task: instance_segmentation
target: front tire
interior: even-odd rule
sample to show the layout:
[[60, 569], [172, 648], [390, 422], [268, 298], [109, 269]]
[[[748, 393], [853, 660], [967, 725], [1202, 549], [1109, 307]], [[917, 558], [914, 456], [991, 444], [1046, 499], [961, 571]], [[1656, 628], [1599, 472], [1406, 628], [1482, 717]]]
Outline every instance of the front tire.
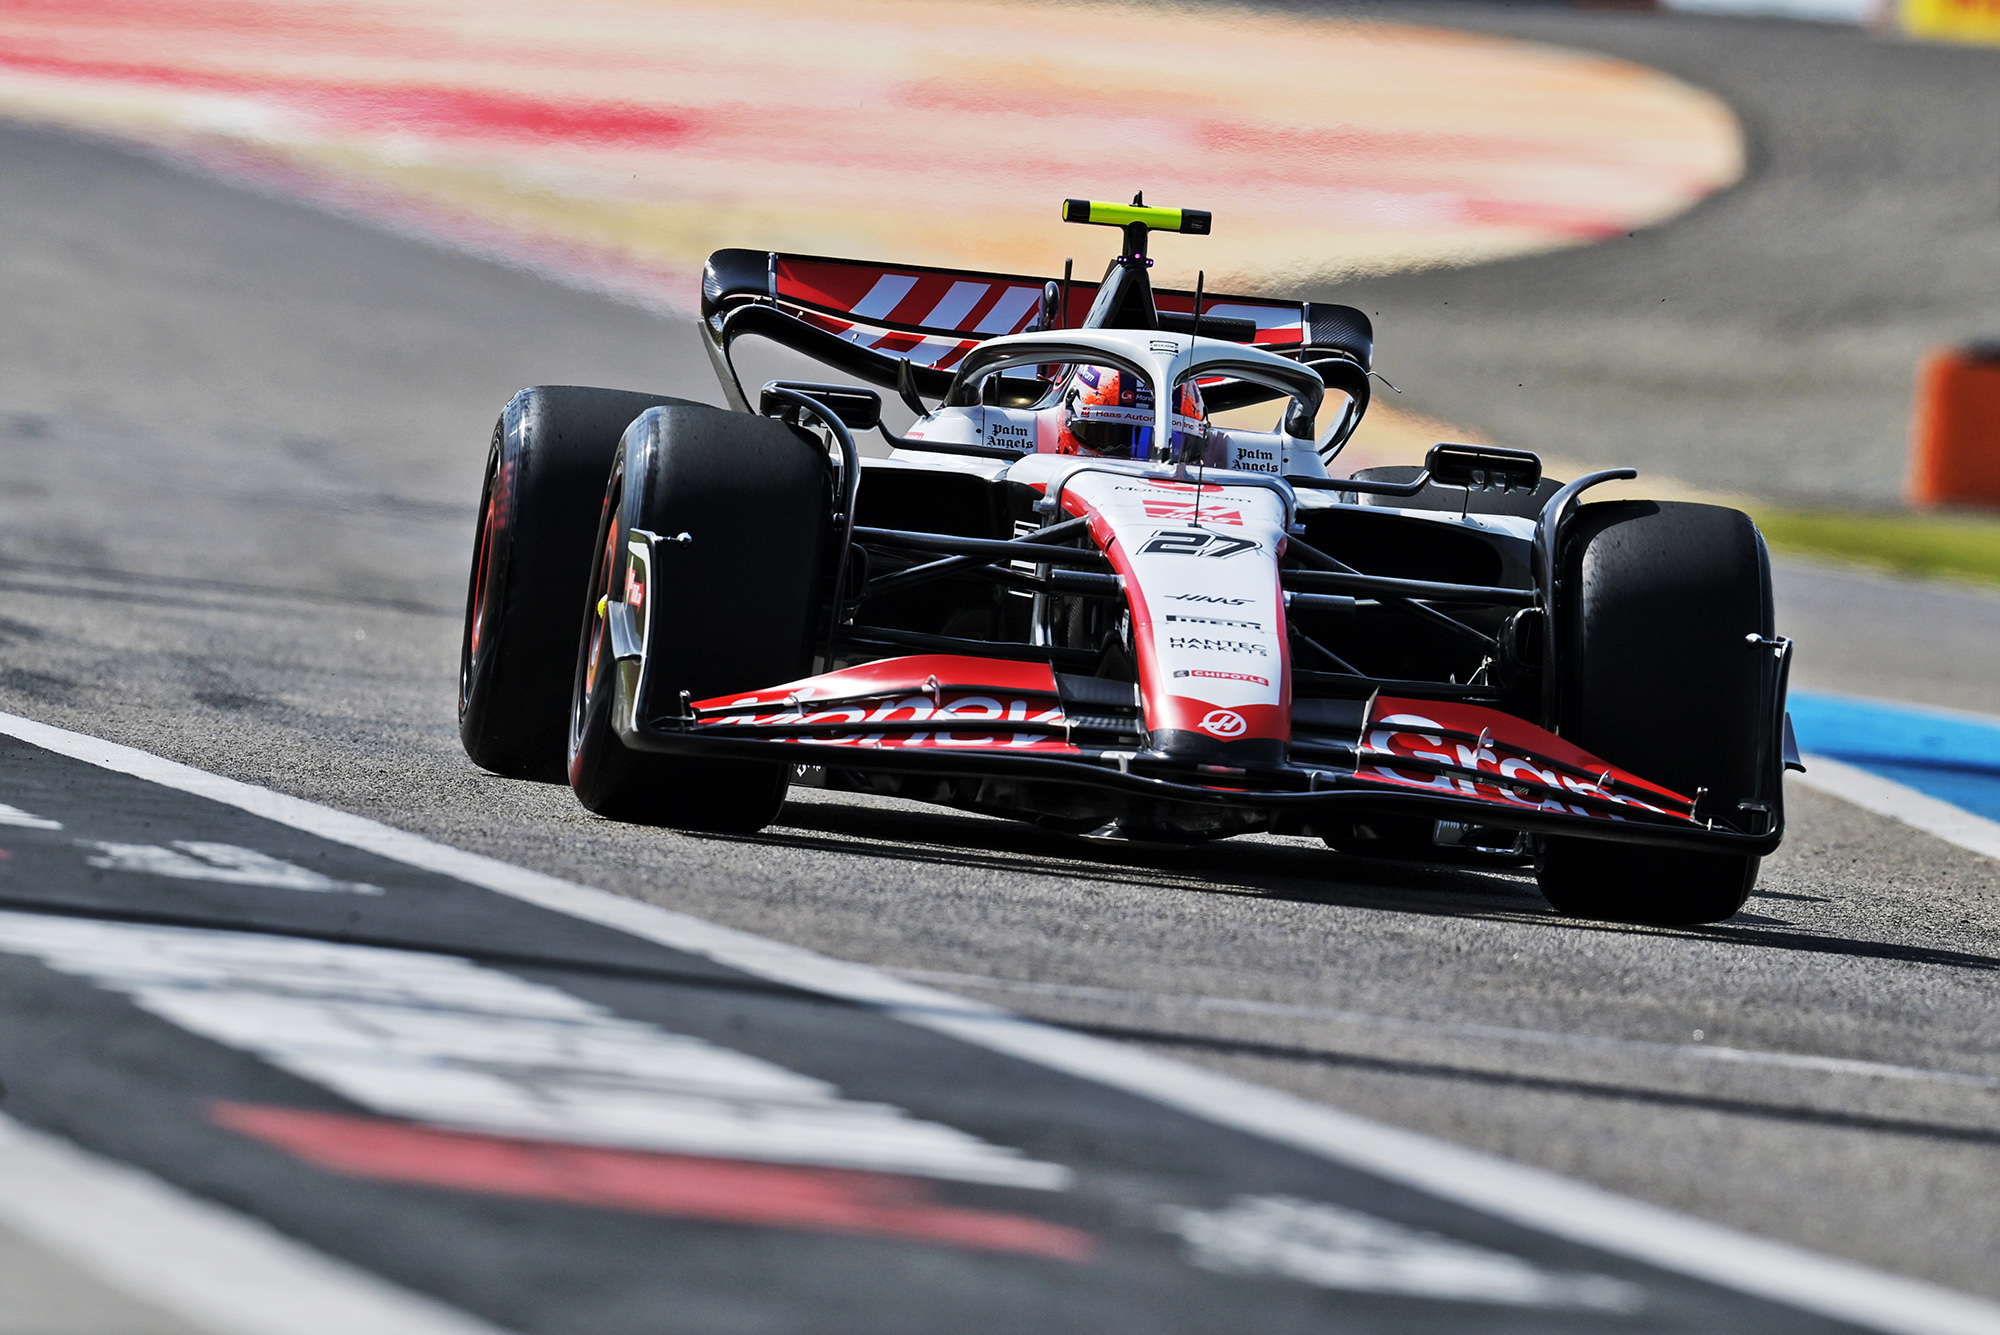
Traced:
[[808, 672], [823, 592], [822, 568], [830, 522], [830, 483], [820, 446], [772, 419], [690, 405], [648, 411], [627, 429], [604, 496], [574, 667], [567, 763], [570, 784], [586, 808], [612, 819], [693, 829], [751, 833], [777, 818], [792, 772], [790, 761], [719, 760], [636, 751], [623, 745], [612, 726], [616, 668], [599, 600], [624, 597], [629, 535], [636, 528], [688, 541], [658, 544], [649, 592], [648, 698], [639, 708], [670, 714], [685, 691], [691, 701], [783, 684]]
[[567, 715], [576, 643], [583, 625], [580, 597], [590, 569], [590, 546], [607, 477], [626, 425], [648, 408], [685, 402], [653, 394], [574, 386], [540, 386], [523, 389], [509, 402], [495, 427], [485, 472], [461, 644], [458, 713], [462, 745], [475, 764], [508, 777], [564, 782]]
[[[1764, 655], [1746, 637], [1774, 635], [1769, 555], [1749, 516], [1727, 508], [1686, 503], [1612, 502], [1582, 507], [1565, 537], [1557, 612], [1559, 686], [1556, 728], [1564, 738], [1624, 770], [1690, 797], [1708, 788], [1707, 810], [1728, 811], [1759, 794], [1765, 703]], [[1679, 925], [1721, 921], [1740, 911], [1756, 881], [1757, 857], [1665, 849], [1552, 836], [1543, 840], [1536, 873], [1544, 898], [1564, 914], [1620, 921]]]

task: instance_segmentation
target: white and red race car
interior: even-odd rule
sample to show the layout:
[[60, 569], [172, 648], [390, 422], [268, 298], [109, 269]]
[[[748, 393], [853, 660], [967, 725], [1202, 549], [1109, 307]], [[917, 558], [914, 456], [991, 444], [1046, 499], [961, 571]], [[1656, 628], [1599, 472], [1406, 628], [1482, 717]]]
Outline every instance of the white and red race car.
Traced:
[[[494, 430], [471, 577], [461, 671], [460, 732], [473, 760], [502, 774], [567, 779], [587, 808], [614, 818], [700, 828], [755, 829], [775, 819], [790, 782], [817, 771], [829, 786], [903, 796], [1105, 837], [1185, 843], [1260, 831], [1316, 836], [1346, 854], [1535, 864], [1544, 894], [1561, 911], [1640, 922], [1711, 922], [1736, 912], [1783, 833], [1782, 770], [1796, 761], [1783, 704], [1790, 643], [1775, 634], [1767, 551], [1748, 517], [1719, 506], [1577, 499], [1623, 469], [1556, 484], [1527, 452], [1439, 444], [1423, 466], [1332, 477], [1327, 468], [1367, 410], [1373, 331], [1361, 311], [1320, 303], [1154, 290], [1146, 250], [1151, 231], [1207, 232], [1206, 213], [1067, 200], [1065, 218], [1122, 227], [1125, 245], [1097, 284], [725, 249], [705, 271], [701, 323], [731, 410], [629, 391], [543, 385], [516, 394]], [[732, 353], [743, 336], [770, 338], [876, 388], [781, 381], [745, 392]], [[900, 437], [883, 423], [881, 389], [896, 392], [918, 418]], [[1231, 426], [1261, 404], [1268, 430]]]

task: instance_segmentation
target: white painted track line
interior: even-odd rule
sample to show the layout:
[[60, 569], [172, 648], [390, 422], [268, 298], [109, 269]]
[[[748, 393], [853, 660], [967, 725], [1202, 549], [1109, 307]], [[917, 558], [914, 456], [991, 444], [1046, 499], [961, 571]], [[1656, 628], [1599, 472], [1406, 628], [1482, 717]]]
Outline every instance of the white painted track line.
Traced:
[[[1953, 845], [2000, 860], [2000, 824], [1861, 768], [1820, 755], [1805, 755], [1806, 772], [1790, 774], [1789, 779], [1919, 829]], [[1981, 716], [1981, 721], [1992, 722], [1990, 716]]]
[[0, 1215], [11, 1227], [75, 1261], [114, 1285], [219, 1335], [501, 1335], [499, 1328], [298, 1243], [260, 1222], [184, 1192], [147, 1173], [100, 1156], [0, 1115]]
[[178, 764], [131, 748], [0, 712], [0, 732], [53, 752], [233, 806], [279, 823], [725, 964], [763, 978], [882, 1008], [903, 1021], [1169, 1106], [1211, 1122], [1266, 1138], [1537, 1230], [1784, 1304], [1899, 1335], [1995, 1335], [2000, 1332], [2000, 1304], [1754, 1237], [1504, 1160], [1119, 1044], [1014, 1017], [996, 1008], [911, 983], [884, 973], [454, 848], [350, 814]]
[[1548, 1048], [1579, 1049], [1666, 1061], [1772, 1067], [1870, 1079], [1952, 1085], [2000, 1091], [2000, 1075], [1988, 1075], [1810, 1054], [1738, 1048], [1694, 1042], [1667, 1043], [1479, 1024], [1417, 1020], [1371, 1013], [1285, 1003], [1081, 985], [1012, 980], [993, 976], [896, 968], [893, 974], [920, 983], [1117, 1004], [1183, 1006], [1203, 1011], [1292, 1018], [1368, 1030], [1436, 1038], [1505, 1043]]

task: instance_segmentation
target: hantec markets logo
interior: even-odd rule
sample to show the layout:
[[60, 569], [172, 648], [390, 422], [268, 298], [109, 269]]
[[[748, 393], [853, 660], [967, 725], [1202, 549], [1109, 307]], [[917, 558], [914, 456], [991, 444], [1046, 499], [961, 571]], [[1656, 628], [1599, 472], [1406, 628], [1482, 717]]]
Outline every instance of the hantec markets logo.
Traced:
[[1220, 653], [1256, 657], [1268, 657], [1268, 650], [1264, 645], [1253, 642], [1193, 636], [1174, 635], [1167, 638], [1169, 650]]
[[1247, 731], [1247, 723], [1241, 715], [1232, 710], [1218, 709], [1207, 713], [1197, 725], [1200, 730], [1222, 739], [1229, 739], [1241, 736]]

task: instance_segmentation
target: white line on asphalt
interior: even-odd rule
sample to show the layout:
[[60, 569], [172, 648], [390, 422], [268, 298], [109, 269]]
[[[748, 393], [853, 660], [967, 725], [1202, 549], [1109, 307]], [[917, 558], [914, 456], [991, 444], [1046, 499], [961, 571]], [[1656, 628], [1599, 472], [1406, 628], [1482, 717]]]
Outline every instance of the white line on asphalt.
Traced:
[[1738, 1048], [1702, 1043], [1673, 1043], [1478, 1024], [1419, 1020], [1299, 1004], [1156, 992], [1099, 986], [1012, 980], [983, 975], [896, 968], [888, 971], [917, 983], [1099, 1001], [1168, 1003], [1209, 1011], [1290, 1017], [1406, 1033], [1625, 1053], [1641, 1056], [1748, 1065], [1762, 1065], [1876, 1079], [1935, 1083], [2000, 1090], [2000, 1076], [1897, 1065], [1862, 1059]]
[[1911, 826], [1964, 849], [2000, 860], [2000, 824], [1851, 764], [1818, 755], [1805, 756], [1806, 771], [1789, 776], [1790, 782], [1797, 782]]
[[1741, 1233], [1499, 1158], [1126, 1046], [1035, 1022], [855, 964], [443, 845], [375, 821], [179, 764], [135, 749], [1, 713], [0, 733], [72, 758], [220, 802], [307, 832], [713, 960], [756, 976], [882, 1008], [896, 1018], [1086, 1080], [1132, 1093], [1212, 1122], [1263, 1137], [1540, 1231], [1794, 1307], [1904, 1335], [1993, 1335], [2000, 1327], [2000, 1304]]
[[182, 879], [311, 892], [338, 892], [380, 897], [382, 888], [365, 883], [343, 882], [250, 849], [208, 841], [174, 841], [173, 847], [87, 840], [79, 840], [80, 845], [97, 851], [85, 860], [91, 867]]
[[1239, 1195], [1226, 1210], [1204, 1211], [1169, 1205], [1158, 1209], [1159, 1226], [1184, 1238], [1191, 1263], [1226, 1274], [1277, 1274], [1322, 1287], [1518, 1306], [1591, 1309], [1629, 1316], [1645, 1308], [1645, 1292], [1636, 1285], [1599, 1275], [1546, 1272], [1510, 1255], [1324, 1203], [1270, 1195]]
[[0, 1115], [0, 1215], [12, 1228], [73, 1259], [114, 1285], [220, 1335], [500, 1335], [499, 1328], [287, 1238], [268, 1225], [194, 1196], [140, 1170], [97, 1155]]
[[623, 1017], [568, 993], [451, 955], [282, 937], [258, 932], [171, 927], [0, 911], [0, 950], [34, 955], [50, 967], [133, 997], [140, 1007], [191, 1032], [239, 1049], [384, 1114], [490, 1133], [664, 1152], [840, 1167], [1045, 1190], [1065, 1189], [1073, 1172], [886, 1104], [846, 1099], [832, 1084], [716, 1044]]

